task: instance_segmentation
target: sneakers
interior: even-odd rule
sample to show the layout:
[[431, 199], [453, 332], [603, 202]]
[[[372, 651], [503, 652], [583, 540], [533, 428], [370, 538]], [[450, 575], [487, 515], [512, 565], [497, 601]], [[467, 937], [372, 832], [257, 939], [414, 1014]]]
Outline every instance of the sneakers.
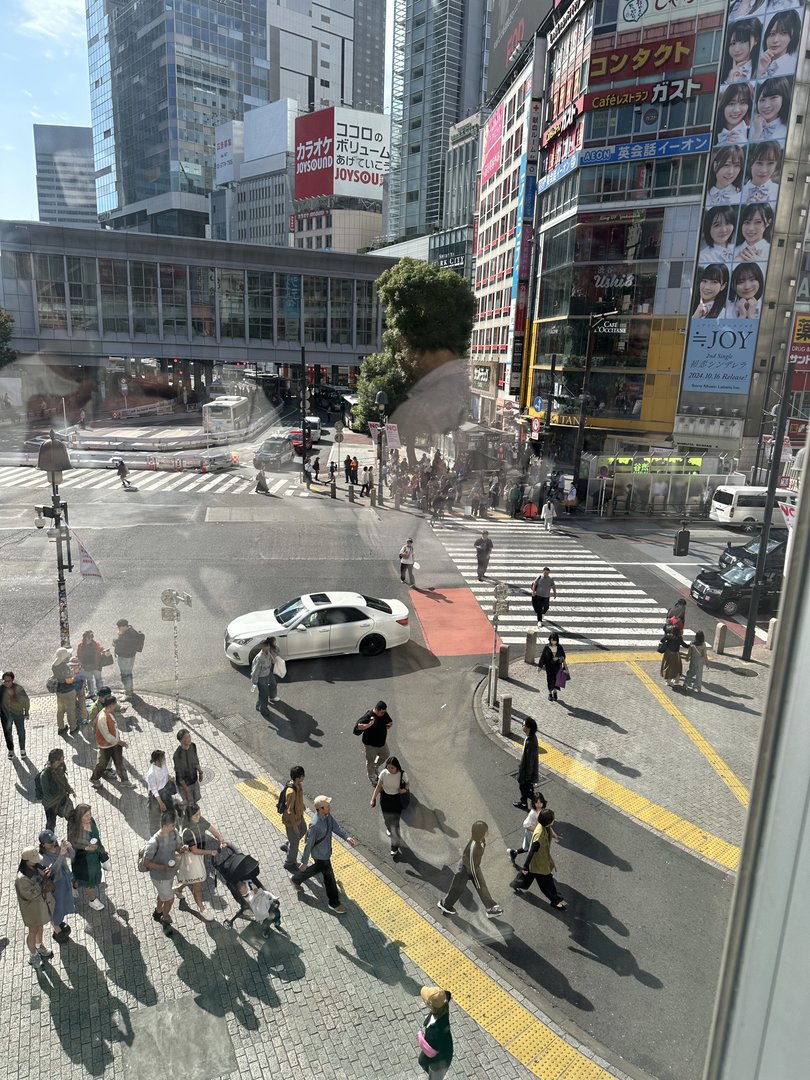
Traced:
[[41, 967], [42, 963], [42, 958], [37, 952], [29, 954], [28, 962], [32, 967], [37, 968]]
[[197, 913], [205, 922], [212, 921], [213, 916], [209, 909], [203, 907], [201, 908], [197, 908]]
[[276, 702], [280, 701], [280, 697], [276, 696], [277, 697], [272, 697], [268, 699], [271, 702]]
[[513, 807], [523, 810], [528, 810], [527, 802], [523, 801], [520, 801], [513, 803]]
[[553, 908], [560, 910], [567, 910], [567, 903], [561, 900], [557, 903], [552, 905]]
[[456, 913], [455, 909], [449, 906], [445, 906], [444, 902], [441, 900], [437, 902], [437, 906], [444, 914], [449, 915], [455, 915]]
[[390, 855], [393, 857], [398, 857], [400, 853], [400, 851], [399, 847], [392, 847], [390, 851]]
[[97, 898], [95, 898], [89, 902], [89, 907], [96, 911], [100, 911], [105, 909], [105, 905]]
[[21, 750], [20, 754], [20, 758], [23, 760], [27, 760], [27, 754], [25, 750]]
[[337, 914], [342, 914], [346, 913], [346, 907], [342, 903], [338, 903], [340, 904], [334, 906], [330, 905], [330, 910]]
[[503, 914], [503, 908], [499, 905], [495, 904], [486, 911], [487, 917], [492, 919], [497, 917]]
[[7, 756], [9, 760], [13, 760], [15, 755], [13, 751], [9, 751]]
[[119, 781], [121, 788], [132, 789], [136, 786], [133, 781], [128, 780], [123, 781]]
[[522, 853], [522, 849], [515, 849], [507, 846], [506, 851], [511, 861], [515, 861], [519, 853]]
[[44, 944], [37, 947], [37, 952], [39, 956], [43, 959], [51, 959], [54, 955], [53, 951], [49, 950]]
[[180, 900], [183, 896], [185, 886], [181, 885], [173, 887], [172, 891], [177, 899]]
[[156, 910], [155, 909], [152, 913], [153, 920], [159, 923], [162, 923], [163, 917], [161, 913]]
[[289, 843], [286, 841], [279, 845], [279, 849], [283, 852], [288, 852], [289, 848]]

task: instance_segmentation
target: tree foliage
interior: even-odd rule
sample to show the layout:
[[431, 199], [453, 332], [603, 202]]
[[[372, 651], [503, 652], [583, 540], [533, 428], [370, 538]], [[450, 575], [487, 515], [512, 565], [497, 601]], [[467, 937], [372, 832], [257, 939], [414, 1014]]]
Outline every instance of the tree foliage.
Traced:
[[383, 273], [378, 280], [378, 294], [385, 313], [387, 327], [383, 337], [383, 351], [365, 359], [362, 364], [357, 386], [358, 401], [357, 412], [364, 422], [379, 419], [380, 411], [374, 400], [381, 389], [388, 395], [387, 412], [389, 416], [405, 401], [412, 386], [427, 373], [440, 365], [464, 355], [469, 348], [474, 312], [474, 296], [466, 280], [452, 270], [439, 268], [424, 261], [405, 258]]
[[14, 318], [4, 309], [0, 307], [0, 368], [12, 363], [17, 357], [17, 351], [11, 348], [9, 343], [13, 334], [14, 324]]

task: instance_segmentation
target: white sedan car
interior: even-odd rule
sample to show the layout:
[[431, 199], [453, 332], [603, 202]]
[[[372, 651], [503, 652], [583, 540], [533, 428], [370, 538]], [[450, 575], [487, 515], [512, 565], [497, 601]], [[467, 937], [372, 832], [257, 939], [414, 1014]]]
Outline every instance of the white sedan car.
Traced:
[[410, 639], [409, 610], [401, 601], [394, 599], [378, 599], [351, 592], [321, 592], [301, 596], [278, 608], [251, 612], [235, 619], [227, 627], [225, 637], [225, 655], [236, 666], [250, 666], [265, 637], [276, 637], [278, 649], [285, 660], [357, 653], [373, 657], [386, 649], [406, 643]]

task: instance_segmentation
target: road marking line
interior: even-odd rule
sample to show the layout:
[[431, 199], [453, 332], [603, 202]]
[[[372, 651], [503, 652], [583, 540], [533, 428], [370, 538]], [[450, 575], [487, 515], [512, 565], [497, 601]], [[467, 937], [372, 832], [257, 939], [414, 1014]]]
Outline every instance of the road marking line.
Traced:
[[[420, 912], [397, 889], [385, 883], [377, 873], [343, 846], [334, 844], [332, 863], [346, 895], [353, 900], [386, 937], [399, 943], [400, 950], [425, 972], [430, 982], [451, 989], [455, 1003], [514, 1058], [542, 1080], [611, 1080], [612, 1074], [590, 1057], [580, 1052], [519, 1002]], [[279, 788], [262, 777], [252, 781], [236, 784], [236, 789], [280, 832], [276, 807]]]
[[746, 787], [733, 771], [717, 753], [708, 741], [673, 703], [662, 689], [654, 681], [647, 672], [640, 668], [636, 662], [630, 662], [628, 665], [631, 670], [644, 684], [669, 714], [676, 719], [681, 728], [698, 749], [743, 806], [748, 806], [750, 794]]

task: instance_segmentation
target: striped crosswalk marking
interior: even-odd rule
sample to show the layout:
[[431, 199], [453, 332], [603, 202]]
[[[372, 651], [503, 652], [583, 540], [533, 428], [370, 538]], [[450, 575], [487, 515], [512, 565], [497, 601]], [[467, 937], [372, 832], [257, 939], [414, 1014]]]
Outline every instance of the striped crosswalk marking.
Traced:
[[[509, 585], [509, 612], [499, 618], [499, 633], [505, 644], [523, 644], [527, 633], [536, 627], [536, 619], [531, 603], [531, 583], [549, 565], [558, 595], [552, 601], [540, 641], [552, 630], [557, 630], [566, 649], [574, 647], [594, 648], [655, 647], [660, 639], [666, 610], [619, 570], [585, 548], [573, 537], [559, 533], [545, 533], [523, 522], [496, 520], [483, 523], [455, 522], [449, 527], [435, 532], [486, 614], [491, 615], [494, 598], [494, 586], [501, 580]], [[473, 545], [484, 526], [493, 542], [493, 549], [484, 583], [477, 580], [477, 560]]]
[[[203, 474], [196, 472], [171, 472], [130, 470], [128, 478], [132, 486], [145, 493], [160, 492], [207, 494], [242, 494], [253, 490], [255, 479], [230, 472]], [[64, 474], [60, 487], [67, 497], [73, 491], [82, 492], [111, 490], [122, 483], [114, 470], [78, 468]], [[27, 490], [45, 493], [51, 489], [44, 474], [31, 467], [0, 467], [0, 503], [5, 490], [10, 494]], [[290, 475], [274, 479], [269, 477], [268, 486], [272, 494], [301, 496], [308, 493], [301, 489], [296, 475]]]

